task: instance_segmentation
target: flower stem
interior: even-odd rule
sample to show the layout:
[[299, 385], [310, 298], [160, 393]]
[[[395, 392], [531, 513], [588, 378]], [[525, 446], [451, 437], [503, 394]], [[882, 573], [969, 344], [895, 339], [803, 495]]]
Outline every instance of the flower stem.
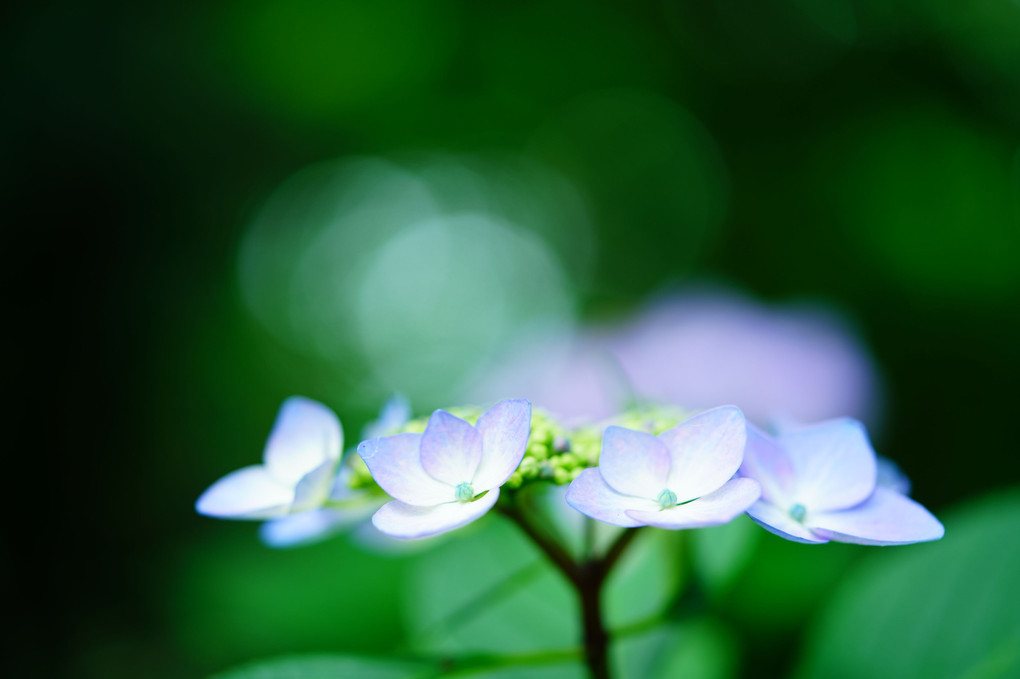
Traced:
[[513, 503], [501, 503], [498, 510], [517, 524], [521, 529], [546, 555], [568, 580], [577, 593], [580, 603], [585, 659], [592, 679], [610, 679], [609, 651], [610, 637], [602, 616], [602, 592], [607, 577], [637, 533], [638, 528], [628, 528], [624, 530], [601, 558], [588, 550], [584, 561], [578, 564], [563, 547], [537, 529]]

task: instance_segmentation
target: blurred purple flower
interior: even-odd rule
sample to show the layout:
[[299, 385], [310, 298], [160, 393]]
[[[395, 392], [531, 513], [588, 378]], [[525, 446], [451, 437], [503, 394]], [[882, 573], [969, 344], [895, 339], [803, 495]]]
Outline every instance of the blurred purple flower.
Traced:
[[807, 543], [824, 543], [830, 540], [870, 545], [893, 545], [940, 539], [945, 532], [941, 523], [924, 507], [887, 486], [879, 484], [876, 457], [863, 426], [858, 421], [842, 418], [782, 432], [774, 439], [749, 424], [747, 446], [740, 474], [758, 481], [762, 488], [761, 499], [746, 512], [764, 528], [786, 539]]
[[667, 403], [695, 409], [711, 407], [719, 403], [734, 403], [752, 420], [790, 419], [812, 421], [843, 415], [869, 419], [877, 414], [879, 402], [878, 374], [864, 346], [837, 316], [823, 309], [762, 306], [733, 293], [701, 292], [666, 298], [617, 328], [582, 328], [574, 332], [562, 330], [527, 341], [501, 360], [470, 395], [476, 399], [491, 398], [501, 393], [523, 393], [547, 409], [567, 419], [600, 419], [612, 416], [635, 399]]
[[435, 410], [423, 434], [406, 433], [368, 440], [359, 445], [358, 451], [378, 485], [395, 499], [378, 510], [373, 517], [373, 524], [382, 532], [393, 537], [409, 539], [431, 536], [460, 527], [480, 517], [494, 505], [499, 495], [499, 489], [516, 469], [523, 457], [530, 432], [531, 404], [521, 399], [501, 402], [481, 415], [475, 427], [443, 410]]
[[566, 502], [585, 515], [606, 523], [627, 527], [647, 525], [670, 529], [696, 528], [727, 523], [743, 512], [757, 500], [761, 491], [757, 482], [747, 478], [733, 478], [741, 464], [746, 439], [745, 420], [739, 408], [724, 406], [703, 412], [656, 436], [611, 425], [605, 430], [598, 468], [585, 469], [571, 484], [566, 495]]

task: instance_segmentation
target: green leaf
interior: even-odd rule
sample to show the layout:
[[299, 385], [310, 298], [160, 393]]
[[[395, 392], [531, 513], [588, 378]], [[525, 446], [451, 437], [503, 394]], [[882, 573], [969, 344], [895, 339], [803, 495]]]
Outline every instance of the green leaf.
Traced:
[[212, 541], [199, 544], [180, 563], [175, 584], [167, 593], [171, 614], [169, 618], [176, 644], [194, 660], [208, 667], [229, 667], [253, 658], [296, 653], [344, 652], [373, 653], [387, 651], [405, 638], [401, 618], [400, 585], [414, 564], [414, 558], [396, 559], [367, 552], [345, 540], [334, 540], [296, 550], [269, 550], [256, 539], [254, 525], [223, 525]]
[[211, 679], [408, 679], [438, 676], [440, 671], [437, 663], [432, 663], [335, 655], [317, 655], [280, 658], [256, 662], [215, 676]]
[[660, 627], [640, 635], [619, 640], [614, 644], [613, 653], [617, 675], [623, 679], [650, 677], [688, 677], [700, 679], [727, 679], [736, 676], [738, 668], [738, 643], [731, 633], [723, 626], [711, 620], [699, 619]]
[[665, 611], [672, 602], [679, 589], [682, 578], [681, 545], [676, 532], [654, 529], [642, 529], [615, 567], [605, 584], [604, 599], [604, 613], [607, 625], [612, 629], [638, 622]]
[[871, 554], [840, 585], [810, 638], [797, 675], [801, 679], [818, 677], [918, 679], [936, 677], [964, 677], [970, 679], [1020, 676], [1020, 537], [1020, 491], [984, 499], [947, 519], [945, 538], [939, 542], [877, 550]]
[[700, 582], [709, 592], [715, 593], [727, 590], [748, 565], [759, 541], [766, 533], [747, 516], [742, 516], [727, 524], [692, 531], [690, 536], [693, 550], [692, 564]]
[[457, 535], [423, 557], [419, 567], [412, 573], [407, 612], [415, 647], [446, 653], [480, 652], [497, 653], [516, 653], [576, 647], [580, 638], [576, 597], [564, 578], [514, 525], [494, 517], [475, 528], [458, 531]]

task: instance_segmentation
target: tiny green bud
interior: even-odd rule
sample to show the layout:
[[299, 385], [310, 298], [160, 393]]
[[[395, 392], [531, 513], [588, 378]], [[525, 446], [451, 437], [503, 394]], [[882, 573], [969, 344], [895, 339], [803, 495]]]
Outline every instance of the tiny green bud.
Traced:
[[547, 446], [542, 443], [536, 442], [532, 442], [527, 444], [526, 454], [538, 460], [545, 460], [549, 455], [549, 450]]
[[523, 477], [520, 471], [517, 471], [512, 474], [508, 480], [505, 485], [510, 488], [513, 489], [519, 488], [523, 482]]
[[677, 505], [677, 495], [672, 491], [668, 489], [664, 489], [658, 494], [657, 500], [662, 509], [667, 509]]
[[799, 503], [792, 505], [789, 511], [789, 515], [795, 520], [799, 522], [803, 521], [806, 515], [807, 510], [805, 506]]
[[563, 454], [559, 456], [560, 463], [562, 467], [567, 468], [572, 468], [576, 466], [580, 463], [579, 457], [569, 452]]
[[533, 457], [525, 457], [519, 466], [518, 472], [524, 476], [532, 476], [538, 472], [538, 463]]
[[558, 485], [563, 485], [567, 483], [571, 480], [570, 474], [566, 469], [560, 468], [556, 468], [553, 473], [553, 481]]

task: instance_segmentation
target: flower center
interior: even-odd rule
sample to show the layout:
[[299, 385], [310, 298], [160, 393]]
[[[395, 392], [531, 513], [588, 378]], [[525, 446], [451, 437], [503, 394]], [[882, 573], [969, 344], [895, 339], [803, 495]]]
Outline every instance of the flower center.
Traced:
[[672, 491], [668, 489], [663, 489], [656, 498], [662, 509], [667, 509], [677, 505], [677, 495]]
[[806, 515], [807, 511], [806, 507], [800, 503], [796, 503], [789, 509], [789, 514], [795, 521], [802, 522]]
[[473, 499], [475, 494], [471, 483], [464, 482], [457, 485], [455, 489], [455, 497], [457, 501], [462, 503], [469, 502]]

